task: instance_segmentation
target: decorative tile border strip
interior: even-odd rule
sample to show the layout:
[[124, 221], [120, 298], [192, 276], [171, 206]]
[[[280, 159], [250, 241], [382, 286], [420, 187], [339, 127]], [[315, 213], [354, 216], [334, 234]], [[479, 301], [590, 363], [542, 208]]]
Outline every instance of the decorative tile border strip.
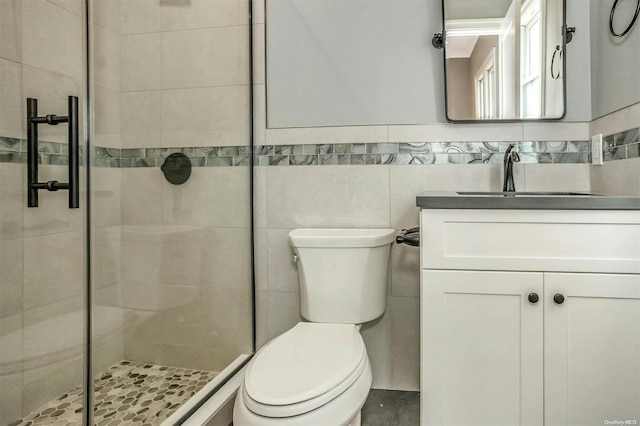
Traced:
[[[320, 165], [416, 165], [439, 164], [502, 164], [504, 151], [512, 143], [516, 144], [522, 163], [587, 163], [591, 161], [590, 145], [589, 141], [543, 141], [510, 142], [496, 141], [492, 142], [437, 142], [391, 143], [310, 144], [300, 145], [263, 145], [254, 147], [254, 163], [259, 166]], [[224, 146], [220, 147], [153, 148], [124, 149], [95, 147], [92, 161], [96, 167], [119, 168], [160, 167], [166, 157], [173, 153], [182, 153], [190, 158], [194, 167], [218, 167], [249, 166], [249, 146]], [[26, 162], [25, 140], [0, 137], [0, 162], [11, 163], [22, 163]], [[41, 164], [67, 165], [67, 144], [53, 142], [41, 142], [39, 148], [39, 160]]]
[[509, 144], [514, 143], [523, 163], [587, 163], [591, 161], [589, 141], [557, 141], [555, 142], [437, 142], [326, 144], [296, 145], [267, 145], [255, 147], [255, 163], [260, 166], [317, 165], [346, 165], [369, 164], [406, 165], [445, 164], [502, 164], [503, 156]]
[[636, 158], [640, 157], [640, 127], [609, 135], [603, 138], [603, 161], [609, 161]]

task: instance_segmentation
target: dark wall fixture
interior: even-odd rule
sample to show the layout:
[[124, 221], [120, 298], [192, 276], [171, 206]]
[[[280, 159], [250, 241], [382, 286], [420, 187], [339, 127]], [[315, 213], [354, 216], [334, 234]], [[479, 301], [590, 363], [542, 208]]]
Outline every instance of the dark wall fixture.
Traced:
[[637, 0], [636, 10], [634, 15], [626, 29], [620, 33], [617, 33], [613, 26], [613, 22], [617, 5], [618, 5], [619, 0], [615, 0], [612, 6], [610, 14], [609, 22], [609, 26], [610, 32], [613, 36], [618, 37], [622, 37], [626, 35], [633, 27], [636, 22], [638, 17], [640, 14], [640, 0]]
[[161, 168], [161, 170], [169, 183], [176, 185], [180, 185], [186, 182], [189, 178], [191, 174], [192, 166], [190, 159], [185, 155], [181, 153], [173, 153], [166, 158]]

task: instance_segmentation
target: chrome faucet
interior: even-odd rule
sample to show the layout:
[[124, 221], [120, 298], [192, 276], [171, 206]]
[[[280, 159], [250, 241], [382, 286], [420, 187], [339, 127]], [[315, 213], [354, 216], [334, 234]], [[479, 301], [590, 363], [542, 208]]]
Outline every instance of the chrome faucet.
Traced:
[[503, 192], [516, 192], [515, 187], [513, 173], [513, 164], [520, 161], [520, 158], [517, 152], [513, 150], [515, 144], [510, 144], [507, 149], [504, 156], [503, 165], [503, 176], [504, 174]]

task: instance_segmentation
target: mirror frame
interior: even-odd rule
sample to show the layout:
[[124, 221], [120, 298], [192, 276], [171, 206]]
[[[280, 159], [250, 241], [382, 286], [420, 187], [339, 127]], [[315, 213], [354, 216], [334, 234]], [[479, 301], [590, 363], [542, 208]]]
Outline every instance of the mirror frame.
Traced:
[[445, 117], [447, 122], [454, 123], [470, 124], [493, 123], [510, 123], [533, 122], [557, 122], [562, 120], [566, 117], [567, 111], [567, 97], [566, 70], [567, 54], [566, 50], [567, 44], [567, 27], [566, 18], [567, 0], [563, 0], [562, 11], [562, 49], [563, 54], [562, 69], [562, 77], [563, 111], [562, 116], [555, 118], [546, 118], [526, 119], [522, 118], [506, 119], [454, 119], [449, 116], [448, 83], [447, 76], [446, 43], [447, 35], [445, 27], [445, 2], [448, 0], [441, 0], [442, 34], [443, 67], [444, 71], [444, 93]]

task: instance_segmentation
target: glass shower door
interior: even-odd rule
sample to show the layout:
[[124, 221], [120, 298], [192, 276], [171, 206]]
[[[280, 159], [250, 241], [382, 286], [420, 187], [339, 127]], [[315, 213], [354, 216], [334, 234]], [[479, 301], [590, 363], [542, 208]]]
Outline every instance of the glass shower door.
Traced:
[[82, 423], [86, 315], [85, 244], [86, 214], [84, 164], [74, 164], [75, 158], [81, 163], [84, 152], [83, 106], [86, 99], [84, 91], [83, 5], [80, 1], [0, 0], [0, 424], [51, 424]]
[[92, 0], [94, 132], [95, 165], [92, 170], [92, 252], [94, 300], [93, 352], [95, 424], [173, 424], [253, 351], [251, 256], [250, 162], [251, 146], [250, 24], [248, 0]]
[[[169, 424], [184, 416], [219, 385], [253, 353], [253, 299], [251, 249], [251, 92], [249, 3], [243, 0], [0, 0], [0, 425], [53, 424]], [[170, 176], [176, 173], [188, 178], [181, 183]]]

